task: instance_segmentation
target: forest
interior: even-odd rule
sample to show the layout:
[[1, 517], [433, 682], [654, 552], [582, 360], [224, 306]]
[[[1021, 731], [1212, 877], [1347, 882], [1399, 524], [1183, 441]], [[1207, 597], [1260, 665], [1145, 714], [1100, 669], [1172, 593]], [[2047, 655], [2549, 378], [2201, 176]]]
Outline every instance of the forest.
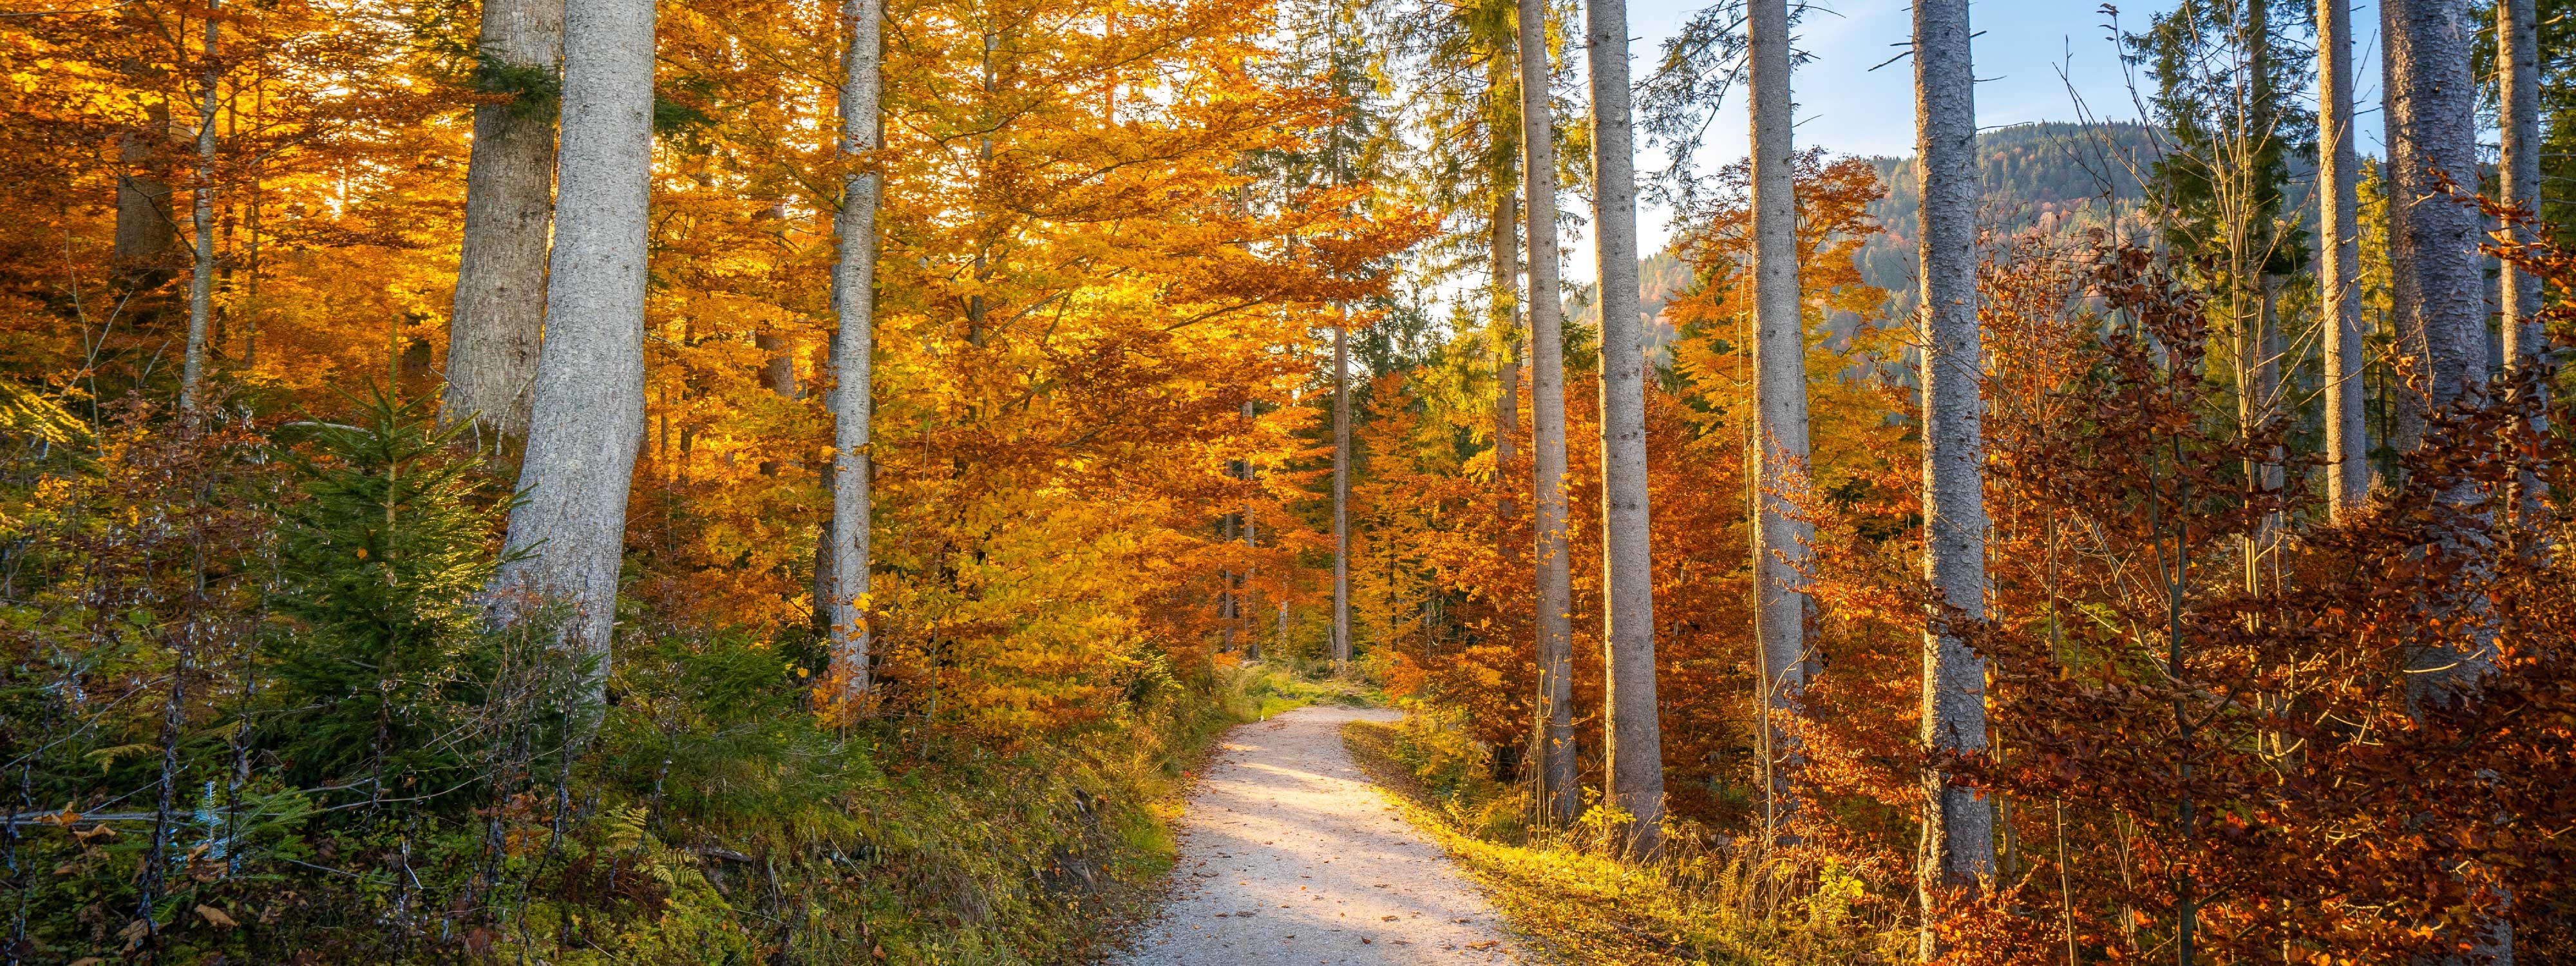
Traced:
[[[1811, 46], [1830, 3], [1716, 0], [1649, 45], [1614, 0], [0, 0], [0, 964], [1304, 963], [1302, 954], [1157, 952], [1156, 929], [1351, 933], [1348, 963], [2576, 963], [2576, 191], [2576, 0], [2173, 0], [2086, 15], [2130, 77], [2133, 106], [2073, 104], [2061, 123], [1981, 124], [1971, 40], [1995, 0], [1911, 0], [1908, 43], [1851, 57]], [[1180, 923], [1199, 889], [1231, 904], [1220, 801], [1297, 723], [1325, 737], [1334, 805], [1437, 852], [1490, 941], [1373, 934], [1281, 905]], [[1792, 86], [1889, 58], [1914, 97], [1911, 157], [1810, 144]], [[1745, 155], [1718, 151], [1719, 122], [1748, 125]]]

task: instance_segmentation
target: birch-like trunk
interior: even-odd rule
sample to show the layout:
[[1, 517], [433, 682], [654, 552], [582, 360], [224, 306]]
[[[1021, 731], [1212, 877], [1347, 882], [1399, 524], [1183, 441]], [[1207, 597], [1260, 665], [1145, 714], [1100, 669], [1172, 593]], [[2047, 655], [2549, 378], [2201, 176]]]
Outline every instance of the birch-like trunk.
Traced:
[[2357, 190], [2359, 171], [2355, 140], [2350, 0], [2319, 0], [2317, 40], [2320, 108], [2320, 156], [2326, 160], [2318, 172], [2320, 279], [2329, 511], [2335, 520], [2344, 520], [2368, 500], [2370, 475], [2365, 400]]
[[[467, 173], [465, 214], [441, 405], [442, 423], [475, 419], [478, 432], [514, 439], [526, 437], [543, 321], [555, 145], [554, 112], [549, 105], [521, 101], [477, 106]], [[564, 0], [486, 0], [477, 49], [486, 76], [518, 79], [555, 76], [561, 57], [565, 13]]]
[[1586, 0], [1587, 49], [1593, 108], [1596, 261], [1600, 287], [1602, 490], [1604, 528], [1605, 768], [1604, 802], [1629, 814], [1628, 845], [1641, 854], [1652, 854], [1660, 845], [1663, 785], [1657, 700], [1644, 399], [1645, 379], [1639, 302], [1631, 91], [1625, 0]]
[[[1749, 43], [1753, 248], [1755, 435], [1761, 449], [1756, 492], [1759, 518], [1756, 533], [1758, 698], [1767, 715], [1786, 714], [1805, 683], [1807, 596], [1803, 587], [1810, 554], [1810, 529], [1796, 516], [1807, 495], [1808, 407], [1796, 232], [1790, 42], [1786, 0], [1750, 0], [1746, 24]], [[1767, 716], [1759, 737], [1762, 762], [1758, 779], [1766, 787], [1766, 833], [1777, 834], [1783, 788], [1775, 769], [1783, 757], [1782, 734], [1774, 718]]]
[[[1977, 316], [1975, 215], [1979, 198], [1968, 0], [1915, 0], [1914, 49], [1918, 123], [1918, 181], [1922, 186], [1920, 272], [1925, 509], [1925, 564], [1930, 585], [1968, 620], [1983, 620], [1986, 583], [1983, 560], [1987, 521], [1982, 499], [1981, 338]], [[1934, 768], [1924, 774], [1926, 801], [1918, 879], [1926, 924], [1920, 935], [1926, 961], [1940, 952], [1930, 923], [1953, 890], [1978, 890], [1994, 868], [1992, 803]], [[1982, 751], [1988, 743], [1983, 693], [1985, 663], [1936, 613], [1929, 616], [1924, 642], [1922, 738], [1926, 752]]]
[[1570, 604], [1570, 545], [1565, 477], [1567, 461], [1557, 214], [1556, 162], [1546, 0], [1517, 0], [1519, 65], [1521, 70], [1523, 195], [1527, 211], [1527, 292], [1524, 299], [1531, 352], [1531, 410], [1533, 425], [1534, 607], [1538, 695], [1535, 718], [1541, 820], [1561, 828], [1574, 820], [1582, 800], [1572, 719]]
[[201, 397], [215, 270], [213, 192], [215, 169], [218, 100], [221, 72], [217, 62], [220, 20], [216, 16], [217, 0], [209, 0], [203, 26], [201, 87], [196, 144], [198, 165], [193, 210], [194, 246], [187, 329], [178, 401], [181, 412], [194, 412]]
[[1333, 408], [1334, 414], [1333, 489], [1334, 573], [1333, 580], [1332, 655], [1335, 675], [1346, 673], [1351, 656], [1349, 571], [1348, 489], [1350, 464], [1350, 429], [1347, 358], [1347, 327], [1346, 323], [1335, 325], [1333, 339]]
[[628, 495], [644, 423], [642, 335], [646, 286], [655, 12], [653, 0], [572, 0], [567, 6], [557, 182], [561, 187], [547, 285], [547, 329], [532, 395], [532, 421], [517, 487], [526, 497], [511, 511], [505, 547], [513, 557], [494, 578], [503, 621], [524, 616], [526, 604], [544, 602], [569, 607], [561, 637], [567, 650], [593, 658], [590, 698], [602, 698], [614, 620]]
[[[831, 285], [837, 321], [831, 355], [836, 374], [830, 408], [834, 425], [832, 514], [828, 527], [831, 585], [829, 633], [832, 670], [827, 679], [839, 693], [829, 696], [847, 706], [862, 705], [870, 688], [870, 632], [865, 615], [870, 590], [872, 362], [872, 335], [882, 175], [861, 168], [844, 176], [844, 199], [836, 223], [838, 251]], [[840, 91], [841, 155], [850, 164], [881, 147], [881, 27], [884, 14], [883, 0], [844, 0], [843, 15], [848, 41]]]
[[[2500, 201], [2536, 214], [2539, 203], [2541, 141], [2538, 130], [2537, 20], [2534, 0], [2497, 0], [2501, 159], [2499, 167]], [[2542, 304], [2540, 280], [2507, 264], [2501, 278], [2503, 365], [2511, 371], [2527, 366], [2544, 344], [2538, 319]], [[2516, 241], [2531, 242], [2531, 233], [2526, 227], [2507, 226]]]

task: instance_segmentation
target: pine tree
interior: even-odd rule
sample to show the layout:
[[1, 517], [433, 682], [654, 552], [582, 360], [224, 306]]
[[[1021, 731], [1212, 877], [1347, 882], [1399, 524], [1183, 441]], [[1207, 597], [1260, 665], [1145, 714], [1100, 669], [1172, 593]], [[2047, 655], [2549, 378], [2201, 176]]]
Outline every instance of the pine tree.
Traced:
[[1636, 190], [1627, 23], [1624, 0], [1586, 0], [1586, 31], [1593, 104], [1595, 251], [1601, 310], [1601, 442], [1603, 446], [1605, 715], [1605, 803], [1626, 812], [1628, 846], [1645, 855], [1658, 851], [1664, 808], [1656, 677], [1645, 416], [1646, 381], [1637, 285]]
[[[1986, 590], [1980, 387], [1982, 378], [1974, 222], [1978, 201], [1969, 13], [1967, 0], [1916, 0], [1913, 37], [1918, 123], [1917, 164], [1922, 196], [1920, 243], [1925, 574], [1948, 610], [1931, 614], [1924, 638], [1922, 741], [1927, 754], [1982, 752], [1988, 744], [1984, 696], [1985, 662], [1951, 626], [1952, 620], [1982, 621]], [[1993, 807], [1978, 791], [1958, 784], [1937, 766], [1924, 775], [1926, 801], [1919, 868], [1923, 959], [1941, 954], [1930, 920], [1958, 891], [1978, 889], [1993, 870]]]
[[2357, 187], [2360, 178], [2355, 141], [2350, 0], [2318, 0], [2319, 166], [2317, 192], [2318, 201], [2320, 322], [2322, 347], [2329, 508], [2335, 519], [2345, 519], [2368, 499], [2370, 471], [2364, 405], [2367, 394], [2363, 379], [2363, 344]]
[[1517, 0], [1517, 44], [1522, 102], [1523, 197], [1527, 200], [1527, 320], [1531, 349], [1535, 615], [1538, 694], [1536, 717], [1541, 814], [1559, 826], [1573, 821], [1581, 804], [1572, 716], [1570, 539], [1565, 481], [1567, 452], [1557, 214], [1556, 158], [1547, 5], [1543, 0]]
[[1749, 46], [1754, 314], [1755, 441], [1759, 447], [1754, 550], [1757, 587], [1757, 700], [1767, 718], [1757, 733], [1766, 806], [1766, 833], [1776, 833], [1782, 788], [1774, 773], [1783, 737], [1768, 716], [1787, 712], [1803, 689], [1807, 661], [1806, 634], [1808, 599], [1802, 588], [1810, 565], [1810, 530], [1797, 516], [1807, 497], [1808, 420], [1805, 337], [1796, 238], [1798, 207], [1793, 185], [1796, 152], [1792, 138], [1791, 58], [1787, 0], [1750, 0], [1746, 24]]

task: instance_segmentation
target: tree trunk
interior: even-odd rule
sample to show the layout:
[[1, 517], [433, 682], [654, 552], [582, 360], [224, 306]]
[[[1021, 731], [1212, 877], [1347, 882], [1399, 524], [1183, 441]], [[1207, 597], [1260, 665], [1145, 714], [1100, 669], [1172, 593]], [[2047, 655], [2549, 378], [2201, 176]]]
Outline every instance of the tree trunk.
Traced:
[[755, 347], [763, 353], [764, 357], [759, 376], [760, 383], [780, 399], [791, 400], [799, 398], [801, 393], [796, 367], [796, 342], [785, 335], [764, 331], [754, 335]]
[[135, 290], [156, 286], [167, 278], [167, 260], [176, 240], [176, 223], [170, 208], [170, 185], [153, 174], [156, 152], [171, 132], [167, 102], [157, 101], [148, 106], [144, 126], [124, 132], [119, 139], [119, 159], [123, 166], [118, 177], [117, 210], [111, 262], [122, 286]]
[[564, 31], [564, 0], [488, 0], [483, 8], [478, 48], [486, 87], [505, 83], [517, 100], [476, 107], [467, 176], [466, 203], [441, 408], [442, 423], [475, 419], [478, 432], [515, 440], [526, 436], [543, 319], [554, 155], [554, 107], [526, 85], [557, 76]]
[[1603, 453], [1605, 712], [1605, 802], [1629, 814], [1628, 845], [1639, 854], [1652, 854], [1659, 846], [1663, 785], [1657, 700], [1644, 405], [1645, 381], [1639, 299], [1629, 46], [1624, 0], [1586, 0], [1587, 51], [1593, 98], [1596, 257], [1601, 309], [1601, 430]]
[[[2474, 193], [2477, 177], [2475, 88], [2469, 62], [2475, 26], [2466, 0], [2384, 0], [2387, 24], [2391, 242], [2411, 263], [2412, 286], [2399, 286], [2400, 316], [2411, 313], [2417, 327], [2416, 360], [2425, 382], [2418, 404], [2428, 411], [2482, 398], [2487, 377], [2484, 291], [2478, 244], [2481, 216], [2438, 187], [2437, 175], [2448, 175], [2462, 194]], [[2417, 656], [2409, 682], [2410, 702], [2447, 701], [2472, 692], [2493, 667], [2491, 648], [2482, 642], [2465, 649], [2432, 648]], [[2499, 964], [2512, 962], [2511, 928], [2500, 918], [2480, 928], [2475, 953]], [[2442, 499], [2474, 514], [2486, 513], [2473, 486], [2444, 493]], [[2407, 446], [2424, 444], [2421, 415]]]
[[1335, 675], [1346, 673], [1351, 656], [1349, 566], [1348, 489], [1350, 465], [1350, 425], [1347, 368], [1347, 324], [1337, 324], [1334, 329], [1333, 353], [1334, 417], [1333, 486], [1334, 573], [1333, 582], [1333, 613], [1331, 649]]
[[1518, 237], [1516, 197], [1506, 186], [1507, 170], [1497, 182], [1491, 225], [1490, 258], [1492, 317], [1489, 323], [1496, 368], [1496, 391], [1494, 421], [1494, 482], [1497, 492], [1498, 519], [1506, 524], [1497, 530], [1508, 531], [1508, 522], [1516, 513], [1507, 468], [1515, 458], [1518, 427], [1519, 362], [1518, 355]]
[[2365, 408], [2364, 362], [2359, 280], [2361, 275], [2357, 197], [2359, 170], [2355, 141], [2350, 0], [2319, 0], [2319, 37], [2320, 157], [2327, 159], [2318, 172], [2320, 274], [2329, 509], [2334, 520], [2345, 520], [2368, 500], [2370, 474]]
[[[834, 699], [847, 705], [863, 703], [870, 687], [870, 630], [866, 622], [867, 596], [870, 592], [872, 361], [872, 334], [881, 174], [863, 169], [844, 178], [844, 200], [837, 220], [838, 258], [834, 267], [832, 297], [838, 319], [832, 355], [836, 375], [833, 394], [834, 450], [830, 530], [832, 586], [830, 630]], [[883, 0], [844, 0], [843, 13], [848, 40], [840, 96], [842, 154], [854, 158], [880, 148], [881, 26], [884, 15]]]
[[213, 194], [217, 130], [218, 90], [221, 74], [217, 61], [220, 20], [213, 16], [217, 2], [209, 0], [203, 28], [201, 90], [196, 141], [198, 166], [193, 209], [194, 244], [193, 275], [190, 289], [188, 321], [178, 402], [181, 412], [194, 412], [201, 397], [215, 267]]
[[[1261, 651], [1254, 613], [1251, 581], [1257, 574], [1257, 566], [1249, 563], [1233, 608], [1242, 626], [1248, 660], [1260, 661]], [[1257, 470], [1251, 456], [1248, 452], [1238, 463], [1240, 470], [1239, 479], [1246, 484], [1247, 499], [1239, 510], [1242, 537], [1247, 559], [1257, 547], [1257, 527], [1250, 495], [1256, 491]], [[1240, 405], [1239, 416], [1247, 435], [1256, 428], [1254, 403], [1248, 399]], [[1232, 635], [1235, 631], [1230, 623], [1227, 634]]]
[[[1918, 179], [1922, 187], [1920, 265], [1926, 569], [1931, 587], [1968, 620], [1983, 620], [1986, 583], [1983, 562], [1986, 525], [1981, 479], [1981, 337], [1977, 317], [1975, 218], [1980, 186], [1974, 151], [1975, 116], [1968, 0], [1917, 0], [1913, 8], [1918, 127]], [[1918, 876], [1926, 924], [1920, 935], [1923, 957], [1930, 960], [1940, 952], [1930, 923], [1953, 890], [1977, 890], [1993, 869], [1992, 804], [1935, 767], [1925, 772], [1926, 807]], [[1926, 752], [1981, 751], [1988, 745], [1983, 695], [1984, 661], [1950, 630], [1945, 615], [1932, 613], [1925, 634], [1922, 738]]]
[[505, 545], [514, 558], [495, 577], [507, 620], [522, 616], [532, 599], [569, 606], [562, 634], [565, 647], [596, 660], [588, 684], [593, 701], [603, 697], [622, 554], [625, 513], [639, 441], [644, 430], [642, 328], [646, 284], [655, 12], [652, 0], [573, 0], [567, 8], [558, 179], [561, 189], [547, 288], [547, 328], [532, 396], [532, 421], [518, 486], [527, 497], [512, 510]]
[[2392, 65], [2388, 110], [2392, 147], [2403, 145], [2403, 156], [2391, 166], [2391, 243], [2404, 250], [2412, 262], [2412, 301], [2418, 327], [2428, 402], [2437, 408], [2479, 390], [2486, 378], [2483, 280], [2477, 249], [2480, 214], [2440, 188], [2437, 177], [2447, 175], [2465, 195], [2474, 191], [2479, 173], [2476, 151], [2476, 87], [2470, 71], [2470, 42], [2476, 32], [2465, 0], [2390, 0], [2383, 4], [2395, 26], [2385, 38]]
[[[2538, 130], [2537, 20], [2534, 0], [2497, 0], [2501, 152], [2499, 171], [2499, 200], [2537, 215], [2539, 203], [2541, 141]], [[2529, 364], [2545, 343], [2538, 320], [2542, 305], [2540, 280], [2507, 264], [2501, 278], [2503, 365], [2517, 371]], [[2515, 240], [2527, 242], [2534, 240], [2527, 226], [2507, 226]]]
[[1570, 604], [1570, 545], [1565, 477], [1567, 463], [1557, 211], [1556, 161], [1546, 25], [1547, 0], [1517, 0], [1519, 65], [1521, 70], [1523, 195], [1527, 212], [1527, 291], [1525, 301], [1531, 353], [1531, 406], [1533, 425], [1534, 607], [1538, 697], [1535, 716], [1541, 820], [1561, 828], [1574, 820], [1582, 800], [1572, 719]]
[[[1795, 516], [1807, 496], [1808, 406], [1796, 231], [1790, 41], [1786, 0], [1752, 0], [1746, 13], [1749, 44], [1754, 291], [1756, 330], [1753, 348], [1757, 402], [1755, 434], [1761, 448], [1756, 490], [1759, 520], [1756, 532], [1758, 698], [1767, 715], [1785, 714], [1803, 687], [1807, 672], [1805, 638], [1808, 601], [1803, 588], [1810, 554], [1810, 529]], [[1766, 789], [1765, 837], [1777, 834], [1784, 788], [1774, 769], [1782, 754], [1780, 730], [1768, 716], [1758, 738], [1762, 760], [1759, 779]]]

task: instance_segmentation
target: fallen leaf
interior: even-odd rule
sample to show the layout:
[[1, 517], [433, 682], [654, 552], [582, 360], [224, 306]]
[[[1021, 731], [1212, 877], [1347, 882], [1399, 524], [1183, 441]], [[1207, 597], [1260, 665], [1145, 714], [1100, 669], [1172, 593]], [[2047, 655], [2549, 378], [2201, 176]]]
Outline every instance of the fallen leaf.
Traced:
[[200, 904], [195, 906], [194, 912], [208, 924], [217, 928], [233, 928], [238, 925], [236, 921], [223, 911], [209, 905]]

